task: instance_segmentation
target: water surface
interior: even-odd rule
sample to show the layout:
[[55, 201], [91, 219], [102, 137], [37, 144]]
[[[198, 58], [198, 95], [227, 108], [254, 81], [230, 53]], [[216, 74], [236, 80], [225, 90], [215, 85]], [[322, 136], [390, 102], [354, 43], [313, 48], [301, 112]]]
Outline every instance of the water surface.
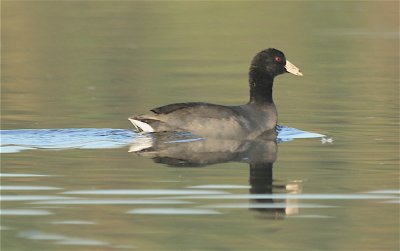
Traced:
[[[125, 146], [131, 145], [131, 151], [134, 146], [141, 147], [142, 144], [151, 141], [157, 134], [136, 133], [132, 130], [101, 128], [66, 128], [64, 129], [29, 129], [7, 130], [0, 130], [1, 140], [0, 149], [0, 153], [8, 153], [19, 152], [23, 150], [44, 149], [52, 149], [56, 150], [71, 149], [84, 149], [121, 148]], [[324, 135], [317, 133], [308, 132], [284, 126], [278, 126], [276, 140], [280, 142], [293, 140], [297, 138], [321, 138], [322, 142], [333, 141]], [[204, 140], [204, 138], [184, 132], [182, 133], [170, 133], [168, 138], [164, 140], [167, 143], [175, 143], [197, 140]]]
[[[300, 2], [265, 1], [257, 2], [167, 2], [123, 1], [111, 2], [71, 1], [3, 1], [2, 5], [1, 144], [1, 250], [312, 250], [399, 250], [399, 244], [399, 57], [399, 5], [397, 1], [373, 2], [358, 1]], [[253, 54], [266, 47], [275, 47], [284, 51], [288, 59], [302, 70], [304, 77], [285, 75], [277, 77], [274, 88], [274, 98], [279, 114], [279, 124], [284, 125], [280, 140], [230, 141], [197, 140], [185, 138], [158, 137], [153, 141], [133, 133], [128, 117], [167, 103], [200, 101], [231, 105], [248, 102], [247, 70]], [[304, 137], [309, 132], [327, 135], [324, 139]]]

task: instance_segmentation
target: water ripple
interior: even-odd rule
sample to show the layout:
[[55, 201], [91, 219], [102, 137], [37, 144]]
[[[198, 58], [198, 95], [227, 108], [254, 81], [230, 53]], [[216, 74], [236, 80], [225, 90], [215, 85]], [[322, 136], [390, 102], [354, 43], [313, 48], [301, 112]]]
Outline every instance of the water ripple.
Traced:
[[398, 196], [387, 195], [375, 194], [229, 194], [227, 195], [199, 195], [183, 196], [169, 197], [172, 199], [301, 199], [324, 200], [361, 200], [386, 199], [384, 200], [391, 199], [397, 199]]
[[63, 194], [72, 194], [95, 195], [202, 195], [207, 194], [205, 195], [224, 194], [230, 194], [224, 191], [208, 190], [192, 190], [184, 189], [180, 190], [176, 189], [177, 190], [171, 189], [113, 189], [108, 190], [83, 190], [71, 191], [63, 192]]
[[[136, 133], [130, 130], [106, 128], [68, 128], [64, 129], [27, 129], [5, 130], [0, 130], [1, 138], [1, 142], [0, 153], [16, 153], [24, 150], [47, 149], [107, 149], [124, 147], [135, 141], [139, 141], [143, 139], [151, 139], [150, 135]], [[278, 126], [277, 129], [278, 134], [277, 139], [280, 142], [301, 138], [320, 138], [325, 136], [321, 134], [303, 131], [294, 128], [283, 126]], [[178, 140], [172, 139], [165, 143], [187, 142], [199, 140], [199, 138], [193, 135], [193, 138], [187, 137], [183, 140], [178, 137]]]
[[3, 209], [0, 211], [0, 215], [6, 215], [25, 216], [34, 216], [49, 215], [54, 214], [51, 212], [46, 210], [30, 209]]
[[7, 190], [15, 191], [20, 190], [59, 190], [63, 188], [52, 187], [48, 186], [12, 186], [2, 185], [1, 187], [0, 185], [0, 190], [6, 191]]
[[147, 208], [143, 209], [134, 209], [127, 212], [129, 214], [140, 214], [161, 215], [204, 215], [217, 214], [221, 214], [221, 213], [215, 210], [207, 209], [188, 209], [168, 208]]
[[192, 204], [192, 202], [185, 201], [181, 200], [153, 199], [77, 199], [73, 200], [51, 200], [37, 201], [30, 203], [32, 204], [36, 204], [69, 205], [128, 205], [132, 204], [136, 205], [143, 204]]

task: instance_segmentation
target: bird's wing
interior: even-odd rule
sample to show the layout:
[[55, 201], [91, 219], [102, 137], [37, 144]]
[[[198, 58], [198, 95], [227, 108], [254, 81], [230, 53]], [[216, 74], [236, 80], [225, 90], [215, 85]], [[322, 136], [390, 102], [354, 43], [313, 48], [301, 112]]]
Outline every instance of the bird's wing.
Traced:
[[152, 109], [151, 111], [157, 114], [166, 114], [182, 109], [200, 106], [205, 106], [210, 104], [199, 102], [188, 102], [186, 103], [176, 103], [163, 106]]

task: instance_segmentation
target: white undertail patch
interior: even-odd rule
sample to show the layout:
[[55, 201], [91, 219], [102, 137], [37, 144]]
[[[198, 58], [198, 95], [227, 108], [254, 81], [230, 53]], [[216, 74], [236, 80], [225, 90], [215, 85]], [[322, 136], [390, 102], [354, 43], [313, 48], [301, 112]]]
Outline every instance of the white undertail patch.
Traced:
[[130, 118], [127, 119], [135, 126], [136, 130], [137, 129], [144, 132], [154, 132], [154, 129], [148, 124], [144, 122]]

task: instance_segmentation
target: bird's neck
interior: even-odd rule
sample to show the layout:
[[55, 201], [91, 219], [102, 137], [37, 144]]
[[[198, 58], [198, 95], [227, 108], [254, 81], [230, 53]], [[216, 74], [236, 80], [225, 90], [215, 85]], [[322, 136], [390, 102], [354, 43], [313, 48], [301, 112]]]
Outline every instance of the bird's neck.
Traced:
[[250, 95], [250, 99], [249, 103], [262, 104], [272, 104], [273, 102], [272, 90], [273, 88], [273, 82], [274, 78], [270, 76], [263, 73], [257, 72], [256, 70], [252, 69], [251, 68], [249, 75]]

